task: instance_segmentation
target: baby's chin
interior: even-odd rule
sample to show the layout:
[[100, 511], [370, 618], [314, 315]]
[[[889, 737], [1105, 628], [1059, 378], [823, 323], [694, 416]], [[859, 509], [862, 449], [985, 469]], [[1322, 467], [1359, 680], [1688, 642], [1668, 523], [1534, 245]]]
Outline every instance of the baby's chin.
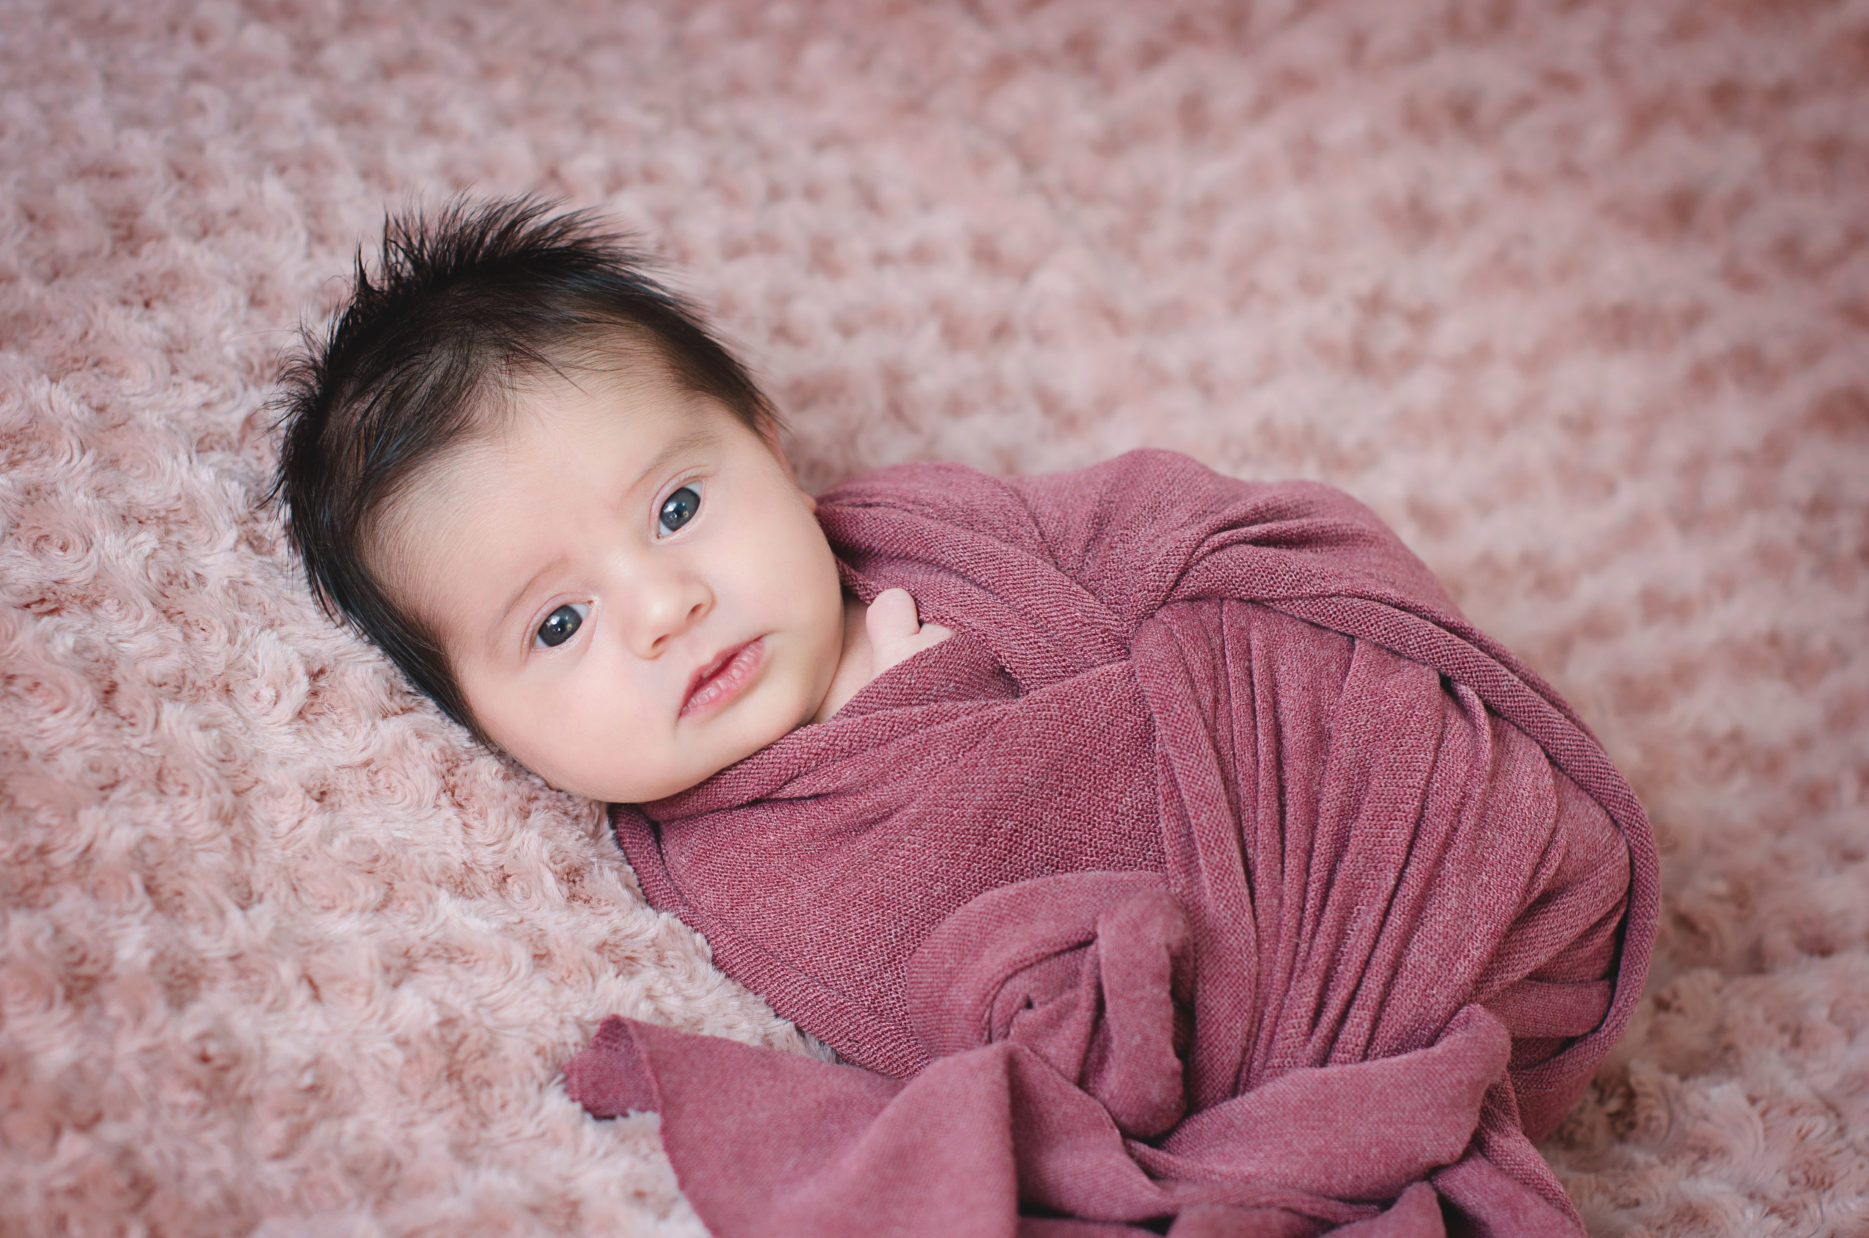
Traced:
[[516, 758], [517, 762], [558, 791], [607, 804], [647, 804], [671, 798], [694, 788], [764, 745], [759, 745], [743, 754], [735, 754], [727, 759], [684, 770], [680, 774], [657, 778], [600, 773], [582, 775], [548, 772]]
[[498, 751], [514, 764], [542, 782], [555, 791], [607, 804], [645, 802], [658, 796], [640, 797], [628, 793], [635, 788], [630, 782], [592, 772], [580, 773], [516, 750], [516, 746], [500, 742], [497, 734], [494, 739]]

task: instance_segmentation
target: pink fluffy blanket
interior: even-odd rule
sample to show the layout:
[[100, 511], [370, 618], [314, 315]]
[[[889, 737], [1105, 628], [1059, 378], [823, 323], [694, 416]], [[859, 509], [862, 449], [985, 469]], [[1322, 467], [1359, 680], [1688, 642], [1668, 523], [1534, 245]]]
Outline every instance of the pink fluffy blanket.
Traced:
[[613, 1018], [566, 1070], [569, 1089], [595, 1115], [654, 1108], [683, 1188], [714, 1234], [1080, 1234], [1172, 1220], [1173, 1234], [1442, 1234], [1444, 1225], [1488, 1234], [1582, 1233], [1574, 1210], [1530, 1142], [1552, 1129], [1625, 1025], [1646, 973], [1658, 907], [1654, 846], [1639, 804], [1592, 736], [1550, 688], [1463, 620], [1423, 566], [1360, 504], [1317, 484], [1242, 484], [1170, 453], [1134, 453], [1084, 472], [1003, 481], [953, 466], [902, 466], [824, 494], [819, 515], [857, 594], [902, 585], [955, 636], [875, 680], [828, 723], [806, 727], [679, 797], [614, 813], [616, 833], [650, 900], [705, 933], [720, 965], [843, 1056], [843, 1066]]

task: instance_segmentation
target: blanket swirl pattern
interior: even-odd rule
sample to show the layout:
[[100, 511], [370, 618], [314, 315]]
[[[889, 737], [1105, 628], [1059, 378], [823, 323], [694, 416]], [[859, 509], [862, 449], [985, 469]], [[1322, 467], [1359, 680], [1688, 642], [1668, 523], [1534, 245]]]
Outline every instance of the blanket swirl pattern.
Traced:
[[613, 1017], [566, 1069], [568, 1091], [597, 1116], [654, 1108], [683, 1189], [713, 1234], [1093, 1235], [1582, 1234], [1577, 1215], [1533, 1145], [1574, 1101], [1629, 1017], [1646, 973], [1658, 913], [1655, 849], [1640, 805], [1593, 737], [1552, 689], [1463, 620], [1429, 573], [1367, 509], [1327, 486], [1233, 481], [1173, 453], [1137, 452], [1077, 473], [1003, 480], [947, 465], [907, 465], [852, 480], [822, 495], [818, 512], [854, 593], [901, 586], [954, 635], [872, 681], [839, 712], [668, 800], [613, 811], [616, 834], [650, 901], [702, 931], [721, 966], [840, 1054], [840, 1065]]

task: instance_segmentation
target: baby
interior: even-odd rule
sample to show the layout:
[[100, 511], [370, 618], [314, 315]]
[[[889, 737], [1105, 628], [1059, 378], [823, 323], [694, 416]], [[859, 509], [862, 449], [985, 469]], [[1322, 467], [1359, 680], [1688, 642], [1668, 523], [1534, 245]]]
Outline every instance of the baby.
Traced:
[[1365, 507], [1324, 486], [1229, 479], [1171, 452], [1135, 452], [1075, 474], [999, 479], [952, 465], [902, 465], [806, 495], [779, 447], [773, 408], [695, 316], [588, 220], [520, 200], [390, 223], [378, 272], [359, 267], [349, 305], [290, 372], [278, 489], [314, 590], [460, 724], [559, 788], [603, 801], [647, 899], [703, 932], [719, 965], [841, 1054], [841, 1066], [613, 1017], [566, 1071], [567, 1091], [597, 1116], [654, 1108], [684, 1191], [715, 1234], [1049, 1233], [1067, 1217], [1126, 1232], [1313, 1233], [1368, 1221], [1367, 1234], [1439, 1235], [1445, 1213], [1475, 1232], [1581, 1234], [1580, 1221], [1530, 1141], [1553, 1129], [1627, 1022], [1645, 973], [1658, 905], [1653, 846], [1639, 805], [1595, 741], [1552, 689], [1459, 616], [1430, 574]]
[[654, 801], [695, 784], [802, 725], [827, 718], [876, 675], [949, 634], [941, 625], [920, 625], [909, 594], [888, 589], [867, 607], [841, 588], [833, 554], [778, 442], [779, 420], [750, 378], [685, 305], [643, 275], [637, 258], [576, 214], [549, 219], [537, 202], [451, 209], [428, 230], [418, 220], [391, 223], [377, 279], [359, 270], [353, 299], [326, 340], [293, 369], [277, 489], [288, 504], [290, 533], [321, 599], [392, 658], [413, 683], [474, 734], [563, 790], [607, 802]]

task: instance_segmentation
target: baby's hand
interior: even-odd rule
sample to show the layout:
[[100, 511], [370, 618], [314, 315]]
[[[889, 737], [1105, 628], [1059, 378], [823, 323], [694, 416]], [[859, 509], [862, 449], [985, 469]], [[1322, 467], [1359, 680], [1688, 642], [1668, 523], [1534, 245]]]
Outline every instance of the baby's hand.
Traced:
[[864, 618], [871, 647], [873, 674], [878, 675], [923, 649], [933, 646], [952, 634], [950, 629], [938, 624], [919, 622], [916, 605], [911, 595], [902, 588], [890, 588], [879, 593], [869, 607]]

